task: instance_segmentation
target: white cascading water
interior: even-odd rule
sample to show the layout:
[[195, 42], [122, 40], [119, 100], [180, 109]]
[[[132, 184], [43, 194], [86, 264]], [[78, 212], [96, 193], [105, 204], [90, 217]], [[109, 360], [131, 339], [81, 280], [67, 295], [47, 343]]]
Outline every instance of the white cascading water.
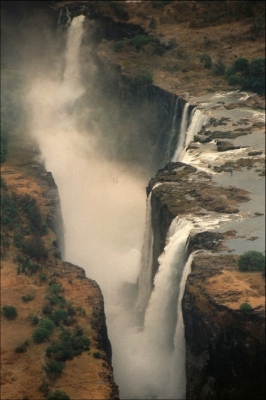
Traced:
[[177, 97], [174, 110], [174, 114], [173, 119], [172, 126], [170, 131], [166, 149], [165, 155], [165, 159], [164, 163], [166, 164], [170, 161], [170, 157], [172, 145], [172, 142], [176, 134], [177, 128], [177, 121], [178, 111], [179, 101], [178, 97]]
[[[198, 133], [207, 122], [208, 121], [208, 117], [199, 110], [195, 108], [193, 109], [191, 116], [191, 122], [188, 127], [186, 132], [185, 133], [185, 138], [186, 139], [182, 140], [182, 144], [178, 142], [178, 146], [172, 161], [181, 161], [184, 157], [186, 150], [186, 148], [190, 142], [194, 140], [194, 136]], [[185, 107], [184, 110], [185, 112]]]
[[191, 142], [189, 141], [193, 141], [194, 137], [197, 133], [199, 133], [203, 126], [207, 123], [208, 119], [208, 117], [199, 110], [197, 108], [195, 112], [193, 115], [191, 123], [187, 131], [185, 143], [185, 147], [186, 146]]
[[146, 201], [146, 221], [145, 225], [144, 238], [142, 248], [141, 257], [140, 270], [138, 280], [138, 296], [136, 304], [136, 311], [141, 314], [143, 314], [145, 310], [149, 300], [151, 294], [152, 288], [152, 273], [153, 239], [153, 234], [151, 220], [152, 222], [151, 207], [151, 199], [152, 191], [151, 191]]
[[[185, 399], [186, 395], [184, 330], [181, 307], [178, 303], [182, 299], [186, 277], [190, 266], [186, 263], [187, 257], [187, 243], [192, 224], [187, 221], [176, 217], [170, 226], [164, 251], [159, 258], [159, 268], [154, 281], [154, 286], [146, 312], [143, 327], [132, 326], [127, 329], [127, 335], [122, 339], [126, 341], [124, 348], [125, 352], [121, 354], [117, 364], [121, 380], [120, 387], [124, 399]], [[123, 360], [128, 360], [129, 364], [123, 364]], [[132, 319], [128, 312], [127, 319]]]
[[[33, 136], [37, 139], [47, 170], [52, 172], [59, 190], [63, 217], [66, 230], [65, 239], [66, 252], [65, 259], [84, 268], [88, 277], [96, 280], [103, 291], [108, 330], [113, 350], [113, 363], [115, 379], [120, 389], [120, 397], [126, 399], [146, 399], [150, 398], [179, 399], [185, 398], [185, 379], [179, 380], [178, 375], [183, 376], [184, 366], [184, 332], [177, 328], [180, 318], [180, 310], [177, 306], [181, 279], [187, 255], [186, 250], [186, 243], [191, 228], [190, 224], [179, 219], [174, 220], [169, 231], [167, 244], [160, 260], [160, 267], [155, 279], [153, 291], [151, 295], [151, 259], [148, 255], [141, 280], [148, 283], [146, 288], [143, 284], [140, 294], [147, 303], [150, 298], [145, 317], [144, 326], [139, 326], [134, 302], [128, 298], [125, 306], [125, 296], [129, 296], [128, 291], [121, 293], [121, 289], [126, 282], [128, 288], [136, 285], [139, 272], [141, 243], [145, 214], [145, 182], [123, 166], [105, 159], [99, 153], [95, 154], [94, 138], [87, 134], [78, 132], [72, 111], [75, 101], [84, 91], [79, 79], [79, 51], [81, 43], [84, 17], [80, 16], [73, 19], [68, 32], [68, 41], [65, 60], [65, 71], [63, 81], [55, 81], [46, 76], [34, 80], [29, 98], [31, 113], [31, 128]], [[147, 226], [147, 248], [150, 255], [152, 248], [151, 226]], [[179, 365], [179, 356], [183, 365]]]
[[188, 113], [189, 103], [187, 102], [184, 107], [183, 113], [182, 114], [182, 118], [181, 122], [180, 131], [178, 138], [178, 142], [176, 150], [172, 159], [173, 162], [175, 162], [179, 160], [179, 157], [184, 148], [186, 135], [188, 120]]

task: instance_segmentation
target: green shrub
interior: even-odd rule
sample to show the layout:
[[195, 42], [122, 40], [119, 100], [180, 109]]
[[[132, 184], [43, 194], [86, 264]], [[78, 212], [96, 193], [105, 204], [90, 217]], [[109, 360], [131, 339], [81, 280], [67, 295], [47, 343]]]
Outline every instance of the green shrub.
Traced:
[[233, 67], [235, 71], [236, 72], [240, 72], [246, 75], [249, 73], [249, 63], [247, 59], [245, 58], [239, 58], [234, 62]]
[[47, 396], [47, 400], [70, 400], [70, 398], [68, 394], [63, 391], [59, 390], [54, 390], [56, 391], [50, 392]]
[[33, 333], [32, 335], [34, 342], [40, 344], [38, 343], [43, 343], [51, 334], [50, 330], [43, 328], [36, 328]]
[[62, 341], [63, 342], [71, 343], [70, 342], [71, 338], [71, 334], [69, 330], [66, 329], [62, 326], [61, 325], [62, 332], [59, 337]]
[[30, 196], [31, 195], [26, 194], [26, 195], [20, 197], [19, 199], [19, 203], [29, 220], [30, 228], [32, 232], [36, 233], [41, 231], [42, 221], [42, 217], [38, 206], [37, 201], [35, 198]]
[[18, 208], [16, 203], [9, 194], [5, 193], [1, 196], [1, 224], [4, 226], [9, 225], [13, 226], [14, 221], [18, 215], [19, 213]]
[[18, 316], [16, 308], [13, 306], [5, 306], [3, 307], [2, 308], [2, 312], [5, 317], [10, 320], [14, 319]]
[[255, 251], [248, 251], [240, 256], [238, 263], [239, 269], [242, 271], [261, 271], [265, 270], [265, 257], [262, 253]]
[[243, 89], [250, 89], [260, 94], [265, 94], [265, 58], [260, 58], [252, 60], [249, 65], [248, 59], [243, 58], [238, 58], [234, 63], [234, 64], [227, 69], [225, 76], [231, 86], [237, 84], [241, 85]]
[[167, 45], [167, 49], [172, 49], [176, 47], [177, 45], [177, 40], [175, 38], [171, 38], [170, 40], [169, 38]]
[[23, 262], [21, 270], [24, 274], [25, 273], [30, 276], [38, 271], [40, 267], [39, 264], [33, 263], [28, 258], [23, 261]]
[[49, 319], [45, 319], [41, 320], [38, 324], [38, 327], [41, 328], [47, 329], [48, 330], [52, 333], [53, 329], [54, 331], [55, 326], [53, 322]]
[[156, 29], [157, 25], [157, 23], [155, 19], [156, 18], [151, 18], [149, 26], [151, 29]]
[[49, 302], [50, 305], [52, 306], [57, 305], [62, 308], [64, 308], [66, 303], [66, 301], [64, 297], [60, 295], [55, 295], [53, 296], [48, 296], [47, 298]]
[[138, 35], [131, 39], [130, 44], [136, 47], [137, 50], [139, 50], [144, 46], [150, 43], [156, 45], [160, 45], [160, 41], [157, 39], [150, 36], [144, 35]]
[[54, 295], [58, 295], [61, 291], [62, 290], [61, 286], [62, 285], [57, 283], [54, 283], [50, 284], [47, 290], [48, 290], [48, 292]]
[[20, 298], [24, 301], [22, 302], [28, 302], [33, 300], [34, 299], [34, 295], [30, 294], [26, 294], [28, 295], [24, 295]]
[[99, 359], [101, 358], [101, 356], [100, 352], [94, 352], [93, 355], [94, 358]]
[[151, 1], [153, 9], [154, 8], [158, 8], [163, 7], [171, 2], [172, 1], [161, 0], [163, 1], [157, 0], [158, 1], [154, 0], [156, 1]]
[[61, 343], [56, 343], [49, 347], [48, 347], [46, 351], [47, 357], [52, 358], [58, 361], [61, 361], [72, 360], [74, 356], [73, 350], [70, 342], [59, 342]]
[[35, 326], [36, 325], [39, 323], [39, 320], [37, 316], [32, 313], [29, 314], [27, 319], [30, 321], [31, 325]]
[[22, 242], [23, 244], [24, 237], [22, 233], [15, 233], [13, 239], [14, 243], [16, 247], [21, 248], [22, 246]]
[[246, 313], [248, 313], [252, 311], [254, 309], [249, 305], [251, 304], [244, 302], [246, 303], [242, 303], [239, 308], [241, 312]]
[[0, 188], [5, 188], [3, 189], [7, 190], [7, 187], [5, 181], [1, 176], [0, 178]]
[[46, 396], [48, 395], [49, 391], [49, 386], [47, 382], [44, 381], [46, 380], [43, 380], [41, 385], [38, 388], [41, 393], [42, 393]]
[[212, 60], [210, 55], [206, 54], [202, 55], [200, 58], [200, 62], [204, 64], [202, 65], [206, 68], [210, 69], [212, 66]]
[[72, 316], [75, 315], [76, 315], [76, 311], [75, 310], [72, 306], [73, 305], [68, 305], [67, 310], [68, 315]]
[[144, 74], [140, 74], [134, 77], [132, 82], [134, 86], [139, 87], [145, 88], [147, 85], [151, 85], [153, 82], [153, 78], [151, 74], [147, 73], [142, 73]]
[[30, 344], [29, 340], [26, 340], [25, 342], [15, 348], [14, 352], [17, 353], [24, 353], [26, 352], [29, 345]]
[[61, 375], [64, 368], [65, 368], [65, 364], [62, 362], [54, 360], [51, 360], [44, 365], [43, 368], [46, 372], [49, 377], [55, 378]]
[[124, 6], [123, 2], [119, 1], [109, 1], [108, 3], [113, 10], [115, 14], [119, 19], [127, 21], [129, 20], [129, 15]]
[[53, 311], [52, 307], [48, 304], [45, 304], [42, 309], [42, 311], [44, 315], [48, 315], [52, 313]]
[[116, 52], [121, 52], [124, 46], [125, 42], [123, 41], [118, 41], [116, 42], [115, 42], [113, 46], [113, 50]]
[[220, 59], [218, 62], [214, 64], [214, 68], [213, 71], [214, 75], [219, 76], [219, 75], [223, 75], [225, 73], [225, 69], [226, 69], [225, 65]]
[[252, 60], [250, 63], [249, 71], [251, 76], [255, 78], [257, 77], [257, 78], [261, 77], [265, 75], [265, 58], [259, 58]]
[[39, 277], [40, 282], [46, 282], [47, 280], [47, 274], [43, 273], [41, 273], [40, 272]]
[[62, 310], [56, 310], [51, 314], [50, 313], [49, 317], [53, 322], [56, 326], [59, 326], [60, 322], [64, 322], [66, 319], [68, 315], [68, 313], [66, 311]]
[[43, 259], [47, 259], [48, 257], [48, 252], [44, 245], [43, 241], [39, 235], [35, 235], [34, 237], [23, 241], [22, 246], [21, 246], [24, 253], [28, 255], [30, 257], [38, 260]]

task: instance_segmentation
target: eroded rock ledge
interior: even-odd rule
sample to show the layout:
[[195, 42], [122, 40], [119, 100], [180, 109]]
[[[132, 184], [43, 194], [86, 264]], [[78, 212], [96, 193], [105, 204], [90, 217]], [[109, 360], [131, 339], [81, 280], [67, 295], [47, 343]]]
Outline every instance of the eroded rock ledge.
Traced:
[[238, 204], [249, 200], [249, 193], [245, 190], [236, 188], [232, 186], [225, 187], [221, 187], [212, 181], [211, 175], [203, 171], [198, 171], [195, 167], [179, 162], [172, 162], [167, 164], [165, 168], [159, 170], [155, 177], [151, 179], [147, 187], [147, 195], [152, 190], [151, 202], [152, 212], [152, 225], [154, 238], [153, 259], [153, 277], [158, 269], [158, 258], [164, 248], [167, 233], [172, 220], [177, 216], [186, 216], [190, 215], [205, 217], [211, 212], [221, 214], [221, 213], [234, 214], [239, 212]]

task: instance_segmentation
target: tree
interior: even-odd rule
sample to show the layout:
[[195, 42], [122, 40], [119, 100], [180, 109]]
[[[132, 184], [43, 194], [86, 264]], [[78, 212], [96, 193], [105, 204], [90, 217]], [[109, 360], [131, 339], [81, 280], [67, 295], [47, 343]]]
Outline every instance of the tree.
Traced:
[[241, 312], [245, 313], [246, 314], [247, 314], [253, 310], [253, 308], [249, 305], [251, 304], [244, 302], [246, 303], [242, 303], [239, 308]]
[[34, 331], [32, 336], [35, 343], [43, 343], [51, 334], [51, 333], [48, 329], [42, 328], [36, 328]]
[[47, 329], [51, 334], [55, 327], [55, 326], [53, 322], [49, 319], [45, 319], [41, 320], [38, 324], [39, 329], [40, 328]]
[[255, 251], [248, 251], [240, 256], [238, 263], [239, 269], [242, 271], [261, 271], [265, 269], [265, 257], [262, 253]]
[[10, 320], [15, 319], [17, 316], [17, 311], [15, 307], [13, 306], [6, 306], [2, 307], [2, 312], [5, 317]]
[[57, 360], [53, 360], [48, 362], [43, 366], [43, 368], [46, 372], [48, 376], [55, 378], [61, 375], [64, 368], [65, 368], [65, 364], [63, 362], [55, 361]]
[[51, 346], [48, 347], [46, 352], [48, 357], [51, 358], [55, 359], [57, 361], [61, 361], [72, 360], [74, 356], [72, 348], [70, 342], [63, 342], [59, 343], [56, 343]]
[[225, 76], [228, 81], [230, 85], [241, 85], [243, 89], [250, 89], [256, 92], [261, 94], [265, 93], [265, 58], [260, 58], [252, 60], [249, 64], [247, 59], [243, 58], [238, 58], [233, 64], [233, 65], [227, 68]]
[[247, 59], [245, 58], [239, 58], [234, 62], [233, 67], [235, 71], [236, 72], [240, 72], [246, 75], [249, 73], [249, 63]]

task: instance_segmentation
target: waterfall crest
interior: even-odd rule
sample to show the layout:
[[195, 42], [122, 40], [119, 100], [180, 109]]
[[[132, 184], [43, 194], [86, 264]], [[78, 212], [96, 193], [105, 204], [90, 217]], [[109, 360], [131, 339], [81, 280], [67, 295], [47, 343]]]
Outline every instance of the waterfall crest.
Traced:
[[174, 155], [172, 159], [173, 162], [180, 161], [183, 159], [186, 151], [186, 148], [190, 142], [194, 140], [194, 136], [198, 133], [207, 122], [209, 118], [199, 110], [194, 108], [190, 117], [191, 121], [187, 129], [188, 112], [188, 108], [189, 104], [187, 102], [183, 112], [182, 119], [181, 127], [179, 137], [177, 148]]

